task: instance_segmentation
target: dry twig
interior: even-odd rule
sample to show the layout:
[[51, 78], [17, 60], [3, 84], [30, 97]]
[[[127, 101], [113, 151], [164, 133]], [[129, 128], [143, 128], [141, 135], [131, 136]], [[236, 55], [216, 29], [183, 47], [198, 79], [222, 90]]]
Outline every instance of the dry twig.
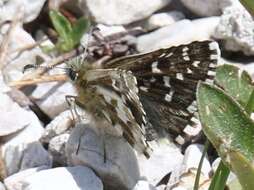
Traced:
[[36, 78], [23, 80], [9, 82], [11, 83], [7, 84], [11, 87], [22, 88], [20, 87], [31, 85], [35, 85], [39, 83], [53, 82], [58, 81], [66, 81], [68, 80], [68, 76], [67, 76], [63, 74], [60, 74], [56, 75], [44, 75]]

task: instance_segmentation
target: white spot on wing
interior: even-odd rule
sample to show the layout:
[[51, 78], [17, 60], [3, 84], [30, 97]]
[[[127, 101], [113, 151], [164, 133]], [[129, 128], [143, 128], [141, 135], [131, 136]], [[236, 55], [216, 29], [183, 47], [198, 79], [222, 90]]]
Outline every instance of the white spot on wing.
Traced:
[[193, 117], [192, 116], [191, 121], [197, 124], [199, 124], [199, 120], [197, 118]]
[[148, 88], [143, 86], [138, 87], [140, 88], [140, 90], [147, 92], [148, 92]]
[[165, 96], [165, 100], [168, 102], [171, 102], [172, 100], [172, 99], [174, 92], [172, 89], [169, 93], [170, 94], [166, 94]]
[[188, 51], [190, 49], [186, 46], [181, 50], [184, 52]]
[[189, 61], [190, 59], [190, 57], [186, 55], [187, 56], [185, 56], [182, 58], [186, 61]]
[[184, 80], [183, 74], [181, 73], [176, 73], [176, 78], [180, 80]]
[[212, 63], [211, 64], [210, 62], [209, 67], [214, 68], [216, 68], [216, 64]]
[[216, 73], [213, 71], [208, 71], [208, 73], [206, 73], [210, 76], [215, 76]]
[[191, 69], [187, 68], [187, 73], [191, 73], [189, 74], [193, 73]]
[[197, 111], [196, 101], [193, 101], [187, 108], [187, 110], [191, 113], [193, 113]]
[[211, 54], [210, 57], [211, 60], [217, 60], [218, 59], [218, 55], [216, 54]]
[[198, 67], [200, 63], [200, 61], [195, 61], [191, 64], [195, 67]]
[[158, 62], [156, 61], [157, 62], [153, 62], [152, 65], [152, 72], [155, 73], [161, 73], [161, 70], [156, 66], [158, 66]]
[[163, 78], [164, 84], [166, 87], [171, 87], [170, 82], [170, 78], [168, 76], [164, 76]]
[[163, 53], [159, 56], [160, 58], [165, 56], [165, 53]]
[[174, 54], [171, 52], [164, 57], [168, 57], [167, 58], [172, 56]]
[[187, 52], [183, 52], [182, 55], [183, 57], [188, 56], [188, 53]]

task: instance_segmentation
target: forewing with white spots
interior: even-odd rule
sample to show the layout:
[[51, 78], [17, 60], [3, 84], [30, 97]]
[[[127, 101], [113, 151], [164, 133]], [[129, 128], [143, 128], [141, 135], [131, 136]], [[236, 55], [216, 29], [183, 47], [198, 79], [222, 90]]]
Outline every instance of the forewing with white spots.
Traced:
[[112, 61], [106, 64], [105, 68], [117, 68], [132, 71], [133, 74], [137, 79], [139, 91], [139, 95], [141, 99], [149, 120], [156, 129], [162, 127], [170, 131], [175, 137], [179, 135], [184, 136], [183, 132], [185, 128], [198, 122], [194, 117], [197, 110], [195, 98], [196, 88], [198, 81], [212, 82], [215, 74], [215, 70], [220, 53], [217, 42], [207, 41], [203, 41], [201, 42], [193, 42], [189, 44], [170, 48], [157, 50], [152, 52], [120, 58]]

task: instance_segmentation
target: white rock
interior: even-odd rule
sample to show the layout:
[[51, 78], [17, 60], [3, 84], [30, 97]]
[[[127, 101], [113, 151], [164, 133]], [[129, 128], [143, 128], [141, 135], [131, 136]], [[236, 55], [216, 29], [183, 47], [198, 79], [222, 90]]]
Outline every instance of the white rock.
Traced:
[[103, 24], [99, 24], [95, 27], [98, 27], [100, 31], [100, 33], [104, 36], [112, 35], [113, 34], [122, 32], [126, 32], [126, 29], [122, 26], [121, 25], [117, 26], [118, 25], [114, 26], [108, 26]]
[[[176, 168], [172, 173], [169, 180], [168, 185], [172, 189], [177, 190], [182, 188], [182, 189], [186, 188], [187, 189], [192, 189], [194, 185], [195, 180], [199, 162], [202, 155], [203, 149], [203, 145], [193, 144], [186, 149], [183, 161], [181, 166]], [[209, 178], [209, 174], [211, 170], [211, 166], [207, 158], [205, 156], [201, 170], [200, 181], [201, 186], [200, 189], [205, 189], [209, 187], [209, 182], [210, 184]]]
[[216, 29], [214, 36], [216, 38], [225, 40], [226, 44], [225, 47], [227, 50], [234, 51], [242, 51], [244, 54], [249, 55], [254, 55], [254, 22], [251, 16], [243, 6], [239, 4], [238, 6], [234, 5], [234, 6], [227, 7], [224, 11], [222, 16], [221, 17], [220, 22]]
[[[192, 144], [186, 149], [183, 161], [183, 166], [185, 169], [185, 171], [188, 171], [190, 169], [195, 170], [195, 169], [197, 170], [199, 162], [203, 152], [204, 147], [202, 145], [196, 144]], [[209, 178], [209, 173], [211, 170], [211, 166], [209, 162], [207, 157], [205, 157], [205, 158], [202, 165], [201, 172], [205, 178], [206, 177]]]
[[7, 189], [8, 190], [22, 190], [22, 185], [23, 187], [22, 181], [29, 176], [30, 176], [42, 170], [48, 169], [48, 167], [46, 166], [42, 166], [40, 167], [32, 168], [25, 170], [21, 171], [10, 176], [4, 179], [4, 183]]
[[165, 47], [178, 46], [176, 45], [191, 43], [189, 42], [195, 41], [199, 41], [206, 40], [210, 39], [214, 31], [216, 26], [219, 21], [219, 17], [210, 17], [212, 18], [207, 18], [195, 20], [192, 22], [189, 20], [185, 19], [168, 26], [164, 27], [161, 28], [153, 32], [138, 37], [137, 42], [137, 47], [138, 51], [143, 52], [149, 52], [149, 51]]
[[62, 134], [67, 132], [71, 127], [73, 123], [72, 116], [70, 110], [68, 110], [61, 113], [52, 120], [45, 128], [44, 134], [43, 135], [40, 140], [41, 142], [45, 143], [49, 143], [50, 140], [54, 137]]
[[148, 4], [146, 0], [138, 0], [140, 1], [132, 0], [127, 0], [129, 1], [121, 0], [116, 0], [118, 1], [112, 0], [108, 1], [102, 0], [79, 0], [80, 5], [83, 12], [87, 14], [87, 10], [89, 11], [93, 18], [96, 22], [105, 24], [110, 25], [117, 25], [128, 24], [135, 21], [140, 20], [150, 15], [154, 12], [162, 8], [171, 2], [171, 0], [150, 0]]
[[[11, 38], [6, 61], [8, 62], [7, 66], [4, 68], [3, 73], [5, 81], [6, 82], [8, 82], [21, 79], [24, 75], [22, 71], [23, 71], [24, 66], [28, 64], [35, 64], [36, 62], [36, 56], [40, 56], [46, 59], [48, 59], [48, 57], [43, 53], [39, 47], [36, 47], [27, 51], [19, 52], [15, 52], [20, 48], [22, 48], [28, 45], [34, 44], [35, 42], [31, 35], [24, 30], [21, 26], [17, 26], [13, 31], [12, 37]], [[2, 29], [1, 33], [3, 34], [7, 31], [3, 29]]]
[[22, 108], [16, 103], [7, 95], [2, 93], [0, 93], [0, 100], [1, 98], [0, 105], [0, 119], [1, 123], [0, 132], [0, 137], [6, 136], [19, 131], [26, 127], [26, 126], [31, 124], [40, 125], [39, 121], [35, 114], [32, 112]]
[[4, 23], [3, 22], [8, 20], [12, 20], [15, 15], [16, 15], [18, 8], [18, 7], [22, 7], [24, 10], [24, 16], [23, 20], [25, 23], [33, 21], [39, 14], [46, 0], [35, 0], [37, 1], [31, 0], [21, 0], [23, 1], [15, 0], [9, 0], [5, 1], [1, 1], [0, 4], [0, 23]]
[[74, 86], [69, 82], [61, 83], [57, 82], [53, 82], [51, 83], [39, 84], [37, 88], [32, 93], [31, 97], [35, 99], [37, 104], [46, 114], [52, 118], [53, 118], [62, 112], [70, 108], [67, 103], [65, 97], [67, 95], [71, 95], [75, 96], [76, 94], [76, 90]]
[[150, 158], [148, 159], [147, 159], [143, 156], [138, 156], [138, 161], [140, 169], [141, 176], [145, 177], [148, 181], [150, 183], [154, 185], [155, 185], [166, 175], [175, 169], [176, 166], [181, 165], [183, 160], [183, 156], [178, 148], [171, 142], [171, 143], [166, 140], [162, 140], [159, 144], [155, 145], [152, 146], [153, 151]]
[[81, 166], [76, 166], [78, 167], [61, 167], [52, 169], [44, 170], [38, 172], [28, 176], [19, 182], [22, 186], [12, 190], [54, 190], [58, 189], [65, 190], [102, 190], [103, 188], [102, 182], [100, 180], [94, 173], [90, 168], [85, 167]]
[[185, 18], [184, 14], [178, 11], [171, 11], [169, 12], [157, 13], [150, 16], [145, 23], [144, 26], [147, 30], [151, 30], [155, 29], [169, 25], [170, 25], [176, 22]]
[[138, 182], [133, 189], [134, 190], [156, 190], [156, 188], [152, 185], [147, 182], [148, 181], [141, 180], [139, 181]]
[[73, 130], [69, 139], [66, 146], [67, 150], [68, 161], [73, 165], [84, 165], [90, 167], [100, 176], [103, 181], [104, 185], [112, 189], [130, 189], [134, 187], [139, 178], [139, 174], [137, 161], [133, 150], [127, 142], [122, 138], [109, 135], [104, 136], [97, 133], [95, 129], [91, 128], [88, 124], [78, 124]]
[[[29, 147], [31, 143], [38, 141], [42, 135], [44, 129], [43, 128], [36, 117], [35, 116], [30, 120], [31, 124], [28, 125], [23, 129], [19, 132], [14, 135], [6, 137], [7, 138], [2, 138], [3, 142], [4, 142], [2, 146], [1, 156], [4, 161], [5, 165], [5, 170], [7, 171], [4, 171], [5, 175], [8, 176], [19, 171], [22, 164], [25, 153], [24, 150], [29, 151]], [[36, 155], [35, 154], [33, 159], [39, 159], [36, 157], [40, 155]]]
[[223, 9], [227, 6], [228, 6], [236, 2], [238, 0], [181, 0], [181, 1], [185, 7], [186, 7], [194, 13], [201, 16], [216, 16], [221, 14]]
[[49, 143], [48, 150], [50, 154], [51, 154], [53, 158], [54, 164], [61, 165], [66, 165], [67, 163], [66, 153], [65, 150], [66, 144], [69, 138], [69, 134], [63, 134], [58, 136], [57, 136], [51, 139]]
[[6, 190], [4, 185], [1, 181], [0, 184], [0, 190]]
[[214, 173], [216, 171], [218, 167], [220, 162], [221, 162], [221, 158], [219, 156], [218, 158], [214, 160], [212, 164], [212, 169]]

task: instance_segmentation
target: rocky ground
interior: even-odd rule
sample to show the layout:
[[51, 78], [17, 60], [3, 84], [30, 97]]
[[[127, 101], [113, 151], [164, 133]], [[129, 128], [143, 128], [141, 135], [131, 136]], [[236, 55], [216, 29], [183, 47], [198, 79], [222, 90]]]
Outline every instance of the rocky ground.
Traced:
[[[65, 99], [65, 95], [76, 95], [76, 90], [71, 82], [54, 82], [35, 85], [20, 89], [16, 89], [8, 84], [24, 77], [22, 70], [25, 65], [34, 64], [38, 55], [48, 62], [53, 60], [52, 56], [44, 53], [40, 47], [33, 45], [48, 35], [40, 26], [41, 22], [45, 22], [43, 18], [49, 7], [56, 9], [60, 7], [78, 15], [90, 14], [103, 35], [107, 36], [122, 32], [126, 34], [120, 39], [121, 49], [115, 52], [126, 53], [131, 46], [136, 45], [133, 51], [146, 52], [160, 48], [184, 44], [194, 41], [212, 39], [219, 42], [223, 54], [219, 63], [235, 64], [254, 75], [254, 22], [252, 18], [237, 0], [148, 0], [127, 0], [113, 0], [109, 1], [97, 0], [81, 0], [75, 1], [61, 0], [41, 0], [31, 1], [8, 0], [0, 2], [0, 71], [0, 124], [0, 190], [53, 190], [57, 189], [66, 190], [128, 190], [162, 190], [193, 189], [195, 174], [202, 152], [203, 144], [191, 144], [183, 153], [176, 139], [162, 139], [153, 144], [154, 151], [149, 159], [136, 153], [124, 139], [111, 135], [101, 136], [91, 127], [89, 122], [73, 126], [72, 117]], [[201, 184], [200, 189], [207, 189], [210, 182], [210, 175], [218, 164], [219, 159], [210, 159], [206, 158], [202, 169]], [[136, 35], [130, 35], [130, 31], [137, 26], [143, 30]], [[19, 22], [11, 25], [8, 21], [19, 18]], [[42, 43], [52, 43], [48, 40]]]

